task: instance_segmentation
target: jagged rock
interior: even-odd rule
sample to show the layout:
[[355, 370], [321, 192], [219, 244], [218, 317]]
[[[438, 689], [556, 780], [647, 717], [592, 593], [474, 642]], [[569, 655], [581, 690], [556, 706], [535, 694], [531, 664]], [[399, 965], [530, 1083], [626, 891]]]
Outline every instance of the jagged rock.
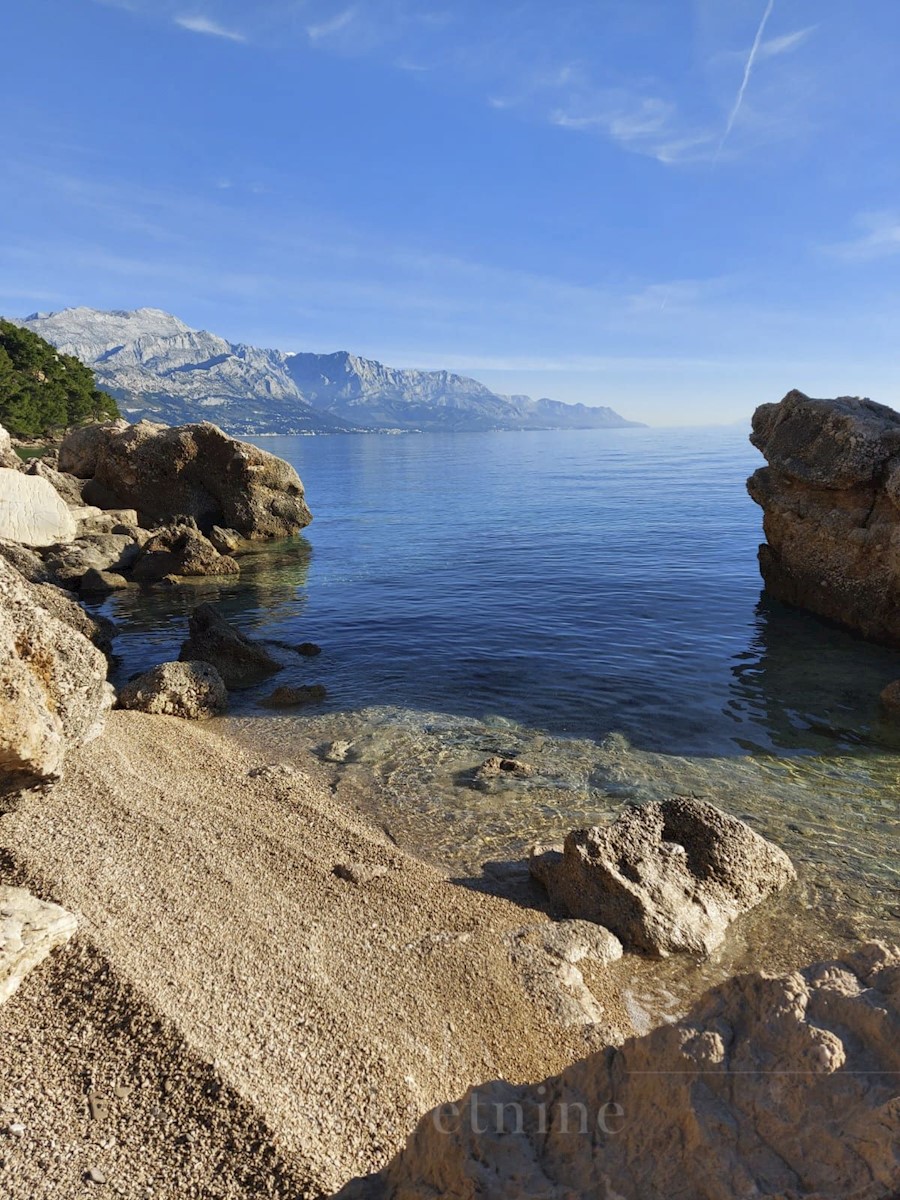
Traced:
[[535, 772], [534, 768], [521, 760], [497, 755], [492, 755], [483, 762], [473, 773], [473, 779], [476, 784], [490, 783], [500, 778], [509, 778], [522, 779], [531, 777]]
[[239, 574], [239, 567], [233, 558], [220, 554], [200, 532], [187, 526], [172, 526], [157, 531], [142, 546], [132, 571], [133, 579], [143, 582], [158, 581], [169, 575], [188, 577], [231, 575]]
[[215, 666], [229, 690], [252, 687], [283, 668], [264, 647], [244, 635], [222, 617], [212, 605], [202, 604], [192, 613], [189, 623], [190, 636], [182, 646], [179, 657], [181, 661], [203, 661]]
[[16, 470], [20, 469], [22, 463], [12, 446], [11, 437], [7, 430], [0, 424], [0, 468], [4, 468]]
[[52, 576], [39, 555], [32, 550], [15, 542], [0, 539], [0, 557], [17, 570], [24, 578], [33, 583], [40, 583], [49, 582]]
[[0, 1005], [17, 990], [23, 979], [57, 947], [67, 942], [77, 929], [77, 917], [57, 905], [41, 901], [25, 889], [0, 885]]
[[65, 503], [71, 507], [80, 507], [83, 503], [81, 492], [83, 481], [78, 479], [73, 475], [65, 474], [56, 470], [41, 459], [33, 459], [26, 467], [26, 474], [30, 476], [36, 476], [45, 480], [50, 484]]
[[751, 440], [770, 464], [756, 471], [747, 483], [750, 496], [763, 508], [766, 543], [759, 550], [760, 569], [768, 592], [778, 599], [846, 625], [870, 639], [900, 646], [900, 575], [895, 568], [896, 548], [900, 534], [900, 414], [884, 406], [859, 398], [813, 399], [793, 390], [778, 404], [763, 405], [754, 414]]
[[50, 583], [28, 584], [34, 601], [53, 616], [69, 625], [92, 643], [106, 655], [111, 652], [113, 640], [118, 631], [115, 623], [105, 617], [91, 615], [63, 589]]
[[[139, 529], [136, 510], [130, 509], [121, 509], [105, 510], [92, 506], [85, 506], [79, 510], [73, 507], [72, 511], [78, 522], [80, 536], [91, 534], [118, 533], [126, 532], [134, 536], [131, 532], [135, 528]], [[149, 537], [149, 531], [140, 530], [144, 534]]]
[[101, 595], [130, 587], [130, 581], [120, 574], [113, 572], [97, 570], [91, 567], [83, 576], [80, 583], [80, 592], [84, 595], [92, 594]]
[[60, 543], [71, 542], [77, 531], [76, 523], [63, 500], [45, 479], [7, 468], [0, 468], [0, 538], [33, 547], [45, 547]]
[[0, 559], [0, 796], [60, 778], [68, 751], [100, 734], [112, 700], [112, 689], [106, 680], [107, 662], [100, 650], [68, 624], [37, 603], [31, 587], [5, 560]]
[[458, 1104], [447, 1104], [424, 1116], [406, 1146], [380, 1176], [351, 1184], [339, 1194], [340, 1200], [423, 1200], [424, 1196], [454, 1200], [570, 1200], [581, 1196], [616, 1200], [731, 1200], [742, 1196], [758, 1200], [893, 1200], [900, 1184], [900, 1117], [896, 1081], [900, 1066], [900, 950], [869, 945], [843, 962], [823, 963], [775, 979], [753, 974], [735, 978], [710, 991], [684, 1019], [595, 1054], [537, 1085], [492, 1081], [471, 1090]]
[[532, 857], [532, 873], [546, 888], [555, 907], [573, 917], [594, 921], [610, 929], [627, 948], [661, 956], [682, 950], [706, 955], [722, 941], [729, 923], [796, 878], [789, 857], [741, 821], [700, 800], [675, 798], [628, 809], [610, 826], [576, 830], [567, 836], [562, 854], [550, 851]]
[[209, 534], [209, 540], [220, 554], [231, 555], [239, 551], [246, 539], [242, 538], [235, 530], [222, 528], [214, 524]]
[[324, 761], [332, 763], [341, 764], [346, 763], [351, 757], [353, 753], [353, 742], [346, 740], [338, 739], [321, 748], [320, 752]]
[[105, 534], [89, 534], [68, 545], [56, 547], [45, 556], [45, 563], [53, 579], [65, 586], [77, 588], [82, 578], [90, 568], [99, 571], [111, 570], [117, 572], [126, 571], [134, 564], [140, 548], [127, 534]]
[[202, 528], [220, 527], [232, 529], [245, 538], [257, 539], [290, 535], [307, 525], [312, 518], [305, 503], [302, 483], [291, 465], [254, 446], [232, 439], [210, 422], [170, 428], [145, 421], [122, 429], [121, 422], [95, 426], [69, 434], [60, 450], [61, 466], [77, 475], [92, 477], [92, 490], [85, 488], [85, 496], [92, 504], [103, 500], [102, 507], [134, 507], [143, 526], [165, 523], [178, 513], [194, 517]]
[[320, 703], [327, 697], [327, 688], [321, 684], [295, 686], [283, 685], [275, 688], [272, 693], [261, 702], [264, 706], [273, 708], [290, 707]]
[[118, 707], [150, 713], [174, 716], [189, 719], [205, 719], [224, 712], [229, 704], [225, 685], [218, 671], [208, 663], [196, 661], [180, 661], [160, 664], [124, 686], [118, 693]]

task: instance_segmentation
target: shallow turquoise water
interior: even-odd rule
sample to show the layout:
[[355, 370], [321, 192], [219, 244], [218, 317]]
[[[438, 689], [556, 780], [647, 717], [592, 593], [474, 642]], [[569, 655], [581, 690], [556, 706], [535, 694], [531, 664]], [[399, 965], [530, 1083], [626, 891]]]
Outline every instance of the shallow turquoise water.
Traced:
[[[624, 801], [679, 791], [701, 794], [748, 818], [787, 849], [802, 868], [790, 911], [778, 910], [782, 943], [803, 944], [800, 928], [839, 931], [841, 938], [898, 934], [897, 850], [900, 733], [879, 714], [878, 692], [900, 673], [900, 656], [763, 597], [756, 561], [762, 516], [745, 492], [745, 479], [761, 462], [742, 429], [261, 439], [261, 446], [295, 463], [316, 519], [301, 538], [260, 549], [242, 560], [242, 578], [117, 594], [104, 607], [121, 625], [121, 676], [177, 655], [192, 605], [211, 599], [250, 633], [286, 642], [318, 641], [324, 653], [309, 661], [284, 650], [284, 682], [324, 682], [330, 697], [323, 707], [277, 717], [257, 703], [270, 687], [236, 696], [232, 728], [283, 758], [341, 737], [353, 747], [336, 777], [358, 791], [401, 841], [463, 873], [474, 874], [483, 860], [518, 854], [533, 840], [560, 837], [575, 824], [612, 817]], [[470, 770], [492, 752], [515, 753], [537, 766], [535, 778], [477, 791]]]

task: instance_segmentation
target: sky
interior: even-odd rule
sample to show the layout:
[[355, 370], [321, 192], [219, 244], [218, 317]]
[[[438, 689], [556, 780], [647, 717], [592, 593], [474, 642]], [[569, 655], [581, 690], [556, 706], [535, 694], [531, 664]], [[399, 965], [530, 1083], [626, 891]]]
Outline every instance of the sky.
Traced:
[[659, 425], [738, 422], [795, 386], [814, 395], [862, 394], [900, 408], [900, 137], [900, 6], [893, 0], [516, 0], [31, 0], [4, 4], [0, 139], [0, 313], [19, 316], [76, 305], [109, 308], [159, 307], [234, 341], [291, 350], [348, 350], [398, 366], [453, 369], [498, 390], [610, 406], [632, 418]]

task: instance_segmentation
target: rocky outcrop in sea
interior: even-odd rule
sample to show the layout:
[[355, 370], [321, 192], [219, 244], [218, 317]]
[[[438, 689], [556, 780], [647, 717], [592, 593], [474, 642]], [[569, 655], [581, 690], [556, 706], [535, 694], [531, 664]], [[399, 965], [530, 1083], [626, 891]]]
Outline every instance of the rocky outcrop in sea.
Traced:
[[766, 542], [759, 549], [759, 563], [767, 591], [777, 599], [835, 621], [875, 641], [900, 647], [900, 572], [896, 569], [900, 542], [900, 414], [883, 405], [861, 398], [814, 399], [794, 390], [778, 403], [763, 405], [754, 413], [751, 440], [768, 462], [748, 479], [749, 494], [763, 509]]

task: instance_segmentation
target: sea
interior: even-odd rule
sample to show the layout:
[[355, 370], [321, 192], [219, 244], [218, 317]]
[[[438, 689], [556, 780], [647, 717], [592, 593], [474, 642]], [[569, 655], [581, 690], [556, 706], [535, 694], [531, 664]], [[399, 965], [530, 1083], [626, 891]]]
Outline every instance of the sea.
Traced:
[[[316, 707], [276, 712], [260, 704], [274, 684], [235, 694], [223, 728], [280, 762], [312, 753], [327, 761], [342, 742], [334, 776], [400, 844], [446, 869], [450, 877], [477, 887], [537, 843], [559, 842], [572, 827], [609, 821], [626, 805], [677, 794], [701, 796], [747, 820], [791, 854], [801, 877], [788, 893], [758, 910], [704, 968], [710, 982], [749, 963], [779, 969], [874, 938], [900, 940], [900, 723], [879, 708], [880, 689], [900, 675], [900, 655], [765, 596], [757, 567], [763, 514], [747, 495], [744, 481], [763, 462], [742, 425], [729, 428], [266, 437], [257, 444], [294, 464], [303, 480], [315, 521], [297, 538], [258, 547], [241, 558], [242, 576], [118, 592], [99, 607], [119, 625], [117, 674], [120, 681], [178, 654], [192, 607], [209, 600], [247, 634], [273, 642], [284, 667], [277, 683], [323, 683], [328, 699]], [[677, 972], [645, 979], [643, 1005], [658, 1016], [681, 1005]], [[481, 784], [473, 772], [493, 753], [526, 761], [535, 773]], [[304, 659], [289, 647], [316, 642], [322, 654]]]

